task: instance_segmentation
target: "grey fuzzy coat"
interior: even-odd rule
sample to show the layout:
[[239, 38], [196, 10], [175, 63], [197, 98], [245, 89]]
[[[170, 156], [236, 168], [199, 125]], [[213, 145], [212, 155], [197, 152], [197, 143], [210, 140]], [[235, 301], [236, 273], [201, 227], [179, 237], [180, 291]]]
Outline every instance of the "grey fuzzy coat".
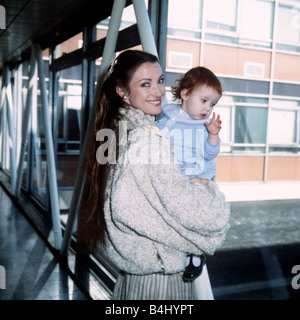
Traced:
[[197, 255], [202, 253], [213, 254], [221, 245], [225, 238], [229, 225], [230, 208], [215, 182], [209, 182], [207, 186], [199, 184], [190, 184], [188, 178], [181, 174], [173, 153], [171, 143], [154, 124], [154, 117], [146, 115], [140, 110], [130, 107], [122, 110], [122, 127], [127, 134], [121, 136], [118, 162], [112, 168], [106, 191], [105, 216], [108, 232], [105, 253], [120, 269], [128, 273], [143, 275], [153, 273], [173, 274], [184, 270], [187, 252]]

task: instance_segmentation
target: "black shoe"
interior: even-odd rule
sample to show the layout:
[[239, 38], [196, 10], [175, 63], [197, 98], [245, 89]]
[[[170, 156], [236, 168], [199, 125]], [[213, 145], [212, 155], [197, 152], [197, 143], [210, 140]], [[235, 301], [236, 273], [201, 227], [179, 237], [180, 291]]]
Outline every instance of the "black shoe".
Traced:
[[203, 268], [203, 267], [206, 262], [206, 258], [205, 254], [201, 254], [200, 257], [201, 261], [199, 266], [197, 266], [197, 267], [193, 265], [192, 257], [194, 256], [190, 255], [190, 261], [183, 274], [183, 280], [187, 282], [192, 281], [193, 281], [201, 275]]

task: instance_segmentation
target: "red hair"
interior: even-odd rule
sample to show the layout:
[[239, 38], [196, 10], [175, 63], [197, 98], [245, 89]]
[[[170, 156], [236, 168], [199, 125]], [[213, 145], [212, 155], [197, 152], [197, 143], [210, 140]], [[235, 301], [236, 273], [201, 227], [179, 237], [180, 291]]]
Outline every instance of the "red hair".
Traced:
[[173, 87], [172, 85], [171, 91], [173, 96], [173, 100], [181, 100], [181, 92], [183, 89], [187, 89], [189, 94], [195, 89], [204, 86], [215, 89], [219, 93], [221, 97], [223, 92], [222, 86], [219, 80], [213, 72], [208, 69], [204, 67], [199, 66], [191, 69], [187, 72], [179, 79], [175, 82], [177, 82]]

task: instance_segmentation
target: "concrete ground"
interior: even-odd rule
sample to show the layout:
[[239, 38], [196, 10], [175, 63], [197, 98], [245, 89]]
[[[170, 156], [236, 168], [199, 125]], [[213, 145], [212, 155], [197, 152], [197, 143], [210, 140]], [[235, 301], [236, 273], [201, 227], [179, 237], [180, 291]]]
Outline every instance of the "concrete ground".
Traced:
[[231, 226], [226, 239], [221, 249], [207, 259], [207, 265], [215, 299], [220, 300], [228, 299], [239, 300], [289, 300], [300, 299], [300, 280], [296, 273], [291, 272], [293, 267], [300, 264], [300, 182], [276, 182], [272, 183], [251, 183], [219, 184], [219, 185], [231, 207]]

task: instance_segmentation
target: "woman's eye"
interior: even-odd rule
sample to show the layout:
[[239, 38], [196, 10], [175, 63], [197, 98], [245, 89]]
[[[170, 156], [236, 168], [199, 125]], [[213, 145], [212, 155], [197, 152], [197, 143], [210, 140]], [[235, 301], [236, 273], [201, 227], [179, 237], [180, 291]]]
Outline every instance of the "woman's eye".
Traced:
[[148, 82], [146, 83], [144, 83], [140, 86], [145, 87], [149, 87], [150, 85]]
[[160, 78], [159, 80], [159, 84], [163, 84], [164, 82], [164, 78]]

